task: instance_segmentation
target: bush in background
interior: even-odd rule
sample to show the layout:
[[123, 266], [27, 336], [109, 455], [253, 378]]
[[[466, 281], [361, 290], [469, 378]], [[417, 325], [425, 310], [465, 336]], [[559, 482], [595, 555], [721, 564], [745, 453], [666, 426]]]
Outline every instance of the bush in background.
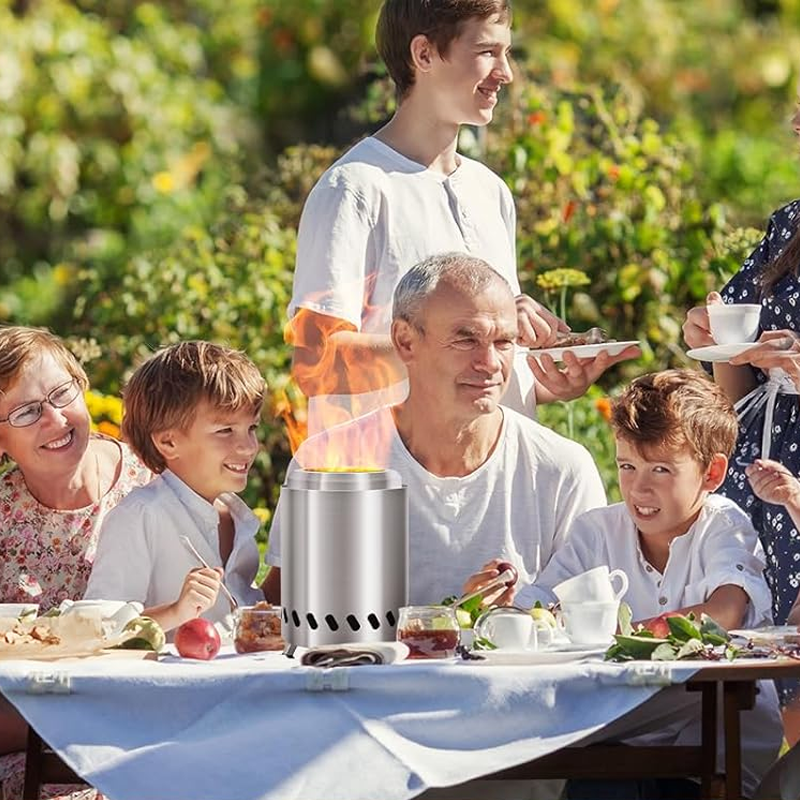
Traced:
[[[392, 90], [376, 62], [372, 33], [380, 0], [167, 0], [160, 4], [138, 0], [0, 0], [0, 320], [44, 325], [73, 338], [98, 392], [115, 396], [133, 366], [152, 349], [180, 338], [212, 338], [247, 350], [263, 371], [272, 390], [263, 432], [264, 446], [246, 500], [271, 509], [289, 453], [281, 417], [302, 419], [303, 403], [288, 378], [289, 354], [282, 337], [293, 266], [296, 227], [303, 201], [318, 175], [353, 138], [374, 127], [393, 109]], [[539, 288], [536, 278], [549, 269], [579, 268], [591, 283], [570, 293], [566, 313], [575, 329], [599, 324], [619, 339], [643, 339], [646, 356], [604, 375], [603, 392], [641, 372], [684, 363], [679, 330], [685, 310], [723, 282], [752, 246], [769, 211], [796, 193], [796, 158], [783, 125], [794, 93], [795, 53], [800, 52], [800, 1], [684, 3], [662, 0], [517, 0], [514, 7], [519, 79], [505, 91], [496, 122], [486, 130], [464, 130], [462, 145], [504, 176], [518, 200], [520, 274], [525, 290], [551, 303], [557, 298]], [[541, 420], [591, 446], [613, 495], [613, 451], [602, 418], [603, 394], [594, 393], [565, 407], [555, 404], [541, 410]]]

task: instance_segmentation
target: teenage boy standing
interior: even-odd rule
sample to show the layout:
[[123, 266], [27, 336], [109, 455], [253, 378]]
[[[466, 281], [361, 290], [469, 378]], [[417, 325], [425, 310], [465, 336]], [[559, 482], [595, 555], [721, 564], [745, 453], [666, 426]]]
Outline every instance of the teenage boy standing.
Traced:
[[[294, 373], [302, 390], [310, 397], [310, 433], [324, 426], [312, 419], [324, 396], [337, 395], [352, 417], [402, 400], [406, 393], [405, 370], [393, 350], [389, 336], [392, 292], [405, 272], [426, 257], [448, 251], [462, 251], [486, 260], [509, 282], [516, 296], [519, 345], [547, 348], [567, 325], [521, 292], [516, 271], [515, 210], [511, 192], [501, 179], [485, 166], [456, 152], [460, 125], [485, 126], [491, 121], [500, 90], [514, 78], [509, 64], [511, 9], [509, 0], [385, 0], [376, 30], [377, 47], [397, 88], [398, 108], [392, 119], [374, 135], [359, 142], [323, 175], [308, 197], [300, 223], [293, 297], [289, 309], [294, 347]], [[613, 358], [604, 353], [591, 360], [580, 360], [567, 353], [563, 370], [543, 355], [535, 391], [530, 367], [518, 358], [505, 404], [531, 415], [537, 402], [578, 397], [614, 362], [639, 354], [634, 347]]]

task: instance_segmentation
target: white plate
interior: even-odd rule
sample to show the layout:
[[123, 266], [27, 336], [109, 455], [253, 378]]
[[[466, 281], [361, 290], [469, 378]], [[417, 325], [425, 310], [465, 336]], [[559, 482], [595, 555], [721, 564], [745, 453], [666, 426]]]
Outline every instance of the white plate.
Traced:
[[782, 626], [766, 626], [758, 629], [740, 630], [733, 630], [729, 631], [730, 635], [747, 639], [755, 644], [800, 644], [800, 633], [797, 626], [791, 625], [784, 625]]
[[548, 648], [536, 651], [530, 649], [516, 650], [508, 649], [486, 650], [476, 651], [476, 655], [482, 656], [485, 660], [472, 660], [463, 662], [470, 665], [524, 665], [553, 664], [580, 661], [589, 658], [602, 659], [607, 647], [592, 647], [588, 645], [567, 645], [556, 648]]
[[726, 362], [731, 358], [757, 345], [758, 343], [749, 342], [747, 343], [735, 343], [720, 345], [713, 345], [699, 348], [695, 348], [687, 351], [687, 356], [696, 360], [708, 362]]
[[639, 341], [635, 341], [611, 342], [573, 346], [567, 347], [559, 347], [540, 349], [530, 348], [526, 351], [524, 351], [527, 356], [538, 356], [546, 354], [550, 356], [556, 361], [563, 360], [563, 353], [570, 352], [579, 358], [590, 358], [595, 357], [603, 352], [608, 352], [611, 357], [620, 353], [626, 348], [630, 346], [639, 345]]

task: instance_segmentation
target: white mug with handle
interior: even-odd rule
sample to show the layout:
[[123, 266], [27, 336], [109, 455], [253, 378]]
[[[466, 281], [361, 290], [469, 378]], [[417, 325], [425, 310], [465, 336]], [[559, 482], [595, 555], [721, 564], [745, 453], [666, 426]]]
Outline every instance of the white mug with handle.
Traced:
[[[608, 602], [619, 601], [624, 595], [628, 588], [628, 578], [625, 572], [619, 569], [609, 570], [608, 565], [601, 565], [565, 580], [553, 587], [553, 591], [561, 603], [570, 602]], [[614, 584], [615, 580], [619, 580], [619, 588], [615, 589]]]
[[486, 639], [499, 649], [520, 650], [538, 650], [548, 647], [553, 641], [553, 628], [542, 620], [534, 619], [528, 611], [514, 606], [490, 608], [476, 620], [474, 627], [474, 640]]

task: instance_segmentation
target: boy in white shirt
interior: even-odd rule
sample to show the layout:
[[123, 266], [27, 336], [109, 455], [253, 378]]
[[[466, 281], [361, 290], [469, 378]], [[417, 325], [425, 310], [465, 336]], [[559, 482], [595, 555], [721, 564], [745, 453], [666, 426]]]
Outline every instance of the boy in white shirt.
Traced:
[[232, 609], [220, 588], [222, 581], [240, 604], [250, 604], [264, 597], [252, 584], [260, 561], [254, 537], [260, 522], [235, 493], [243, 490], [259, 445], [256, 436], [266, 384], [256, 367], [243, 353], [208, 342], [185, 342], [162, 349], [137, 369], [124, 391], [123, 434], [141, 460], [159, 477], [143, 488], [130, 492], [104, 521], [86, 597], [143, 602], [146, 613], [168, 631], [201, 614], [213, 622], [223, 621]]
[[[722, 483], [739, 428], [735, 412], [720, 388], [700, 373], [692, 370], [672, 370], [637, 378], [613, 404], [611, 423], [615, 434], [622, 503], [588, 511], [574, 521], [563, 544], [534, 583], [518, 592], [516, 604], [530, 607], [536, 600], [555, 601], [552, 587], [567, 578], [602, 564], [625, 571], [630, 582], [624, 600], [631, 606], [634, 619], [647, 625], [669, 613], [707, 613], [726, 628], [754, 627], [770, 623], [770, 594], [762, 573], [764, 564], [757, 535], [746, 514], [732, 500], [712, 494]], [[745, 794], [749, 796], [779, 751], [782, 735], [777, 696], [772, 682], [763, 681], [754, 709], [742, 714], [743, 773]], [[699, 737], [699, 709], [691, 708], [682, 723], [645, 734], [648, 742], [684, 744]], [[593, 781], [589, 793], [593, 798], [624, 796], [607, 793]], [[576, 781], [570, 787], [569, 798], [588, 797]], [[625, 786], [625, 797], [638, 797], [642, 787]], [[691, 797], [692, 786], [681, 788], [682, 797]]]

